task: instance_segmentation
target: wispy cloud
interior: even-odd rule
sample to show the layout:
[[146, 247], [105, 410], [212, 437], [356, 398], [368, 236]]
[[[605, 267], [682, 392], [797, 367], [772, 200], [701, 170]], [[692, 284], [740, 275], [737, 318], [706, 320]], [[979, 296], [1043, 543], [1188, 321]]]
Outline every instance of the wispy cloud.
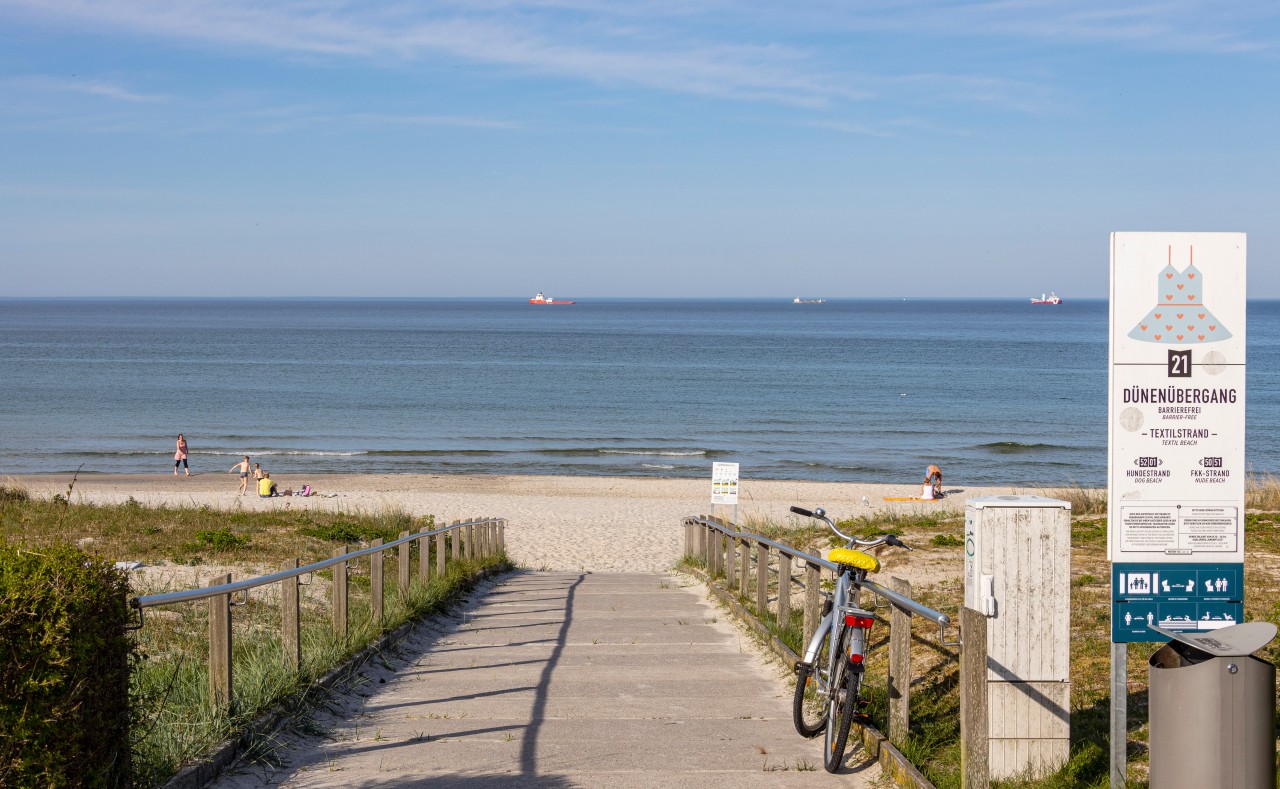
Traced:
[[169, 97], [156, 94], [143, 94], [114, 83], [91, 79], [62, 78], [45, 75], [25, 75], [0, 80], [0, 88], [30, 92], [61, 92], [78, 93], [107, 98], [130, 103], [148, 103], [162, 101]]

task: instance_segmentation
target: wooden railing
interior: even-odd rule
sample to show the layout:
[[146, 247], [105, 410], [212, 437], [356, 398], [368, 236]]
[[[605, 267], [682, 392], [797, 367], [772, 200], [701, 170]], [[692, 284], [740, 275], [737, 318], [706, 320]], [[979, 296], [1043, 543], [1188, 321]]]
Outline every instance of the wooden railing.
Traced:
[[[804, 649], [821, 623], [822, 584], [840, 570], [834, 563], [762, 536], [738, 531], [733, 524], [719, 518], [693, 515], [683, 520], [685, 555], [703, 564], [708, 582], [730, 598], [753, 603], [760, 629], [765, 627], [759, 620], [771, 615], [779, 632], [791, 629], [793, 616], [800, 616], [800, 651]], [[960, 640], [947, 641], [950, 618], [911, 599], [911, 584], [904, 579], [889, 577], [889, 588], [868, 580], [861, 585], [890, 607], [889, 622], [887, 689], [888, 705], [888, 741], [899, 748], [906, 742], [910, 724], [912, 618], [918, 615], [938, 625], [940, 646], [960, 647]], [[978, 678], [985, 680], [986, 648], [985, 621], [971, 625], [973, 648], [967, 651], [960, 681], [974, 693], [961, 689], [969, 731], [981, 730], [981, 748], [986, 748], [986, 713], [985, 682], [978, 686]], [[966, 787], [985, 787], [986, 752], [978, 753], [976, 732], [967, 749], [962, 742], [962, 751], [973, 754], [965, 765]], [[902, 761], [893, 767], [898, 780], [925, 786], [931, 785], [894, 748], [892, 758]], [[790, 662], [801, 659], [797, 652], [775, 636], [772, 640], [773, 649]], [[796, 609], [792, 600], [802, 589], [804, 602]]]
[[[398, 591], [406, 596], [412, 583], [411, 548], [416, 543], [419, 558], [417, 581], [425, 585], [433, 576], [444, 577], [450, 564], [461, 559], [484, 558], [504, 552], [506, 519], [486, 517], [454, 522], [444, 527], [416, 533], [402, 532], [397, 540], [385, 544], [376, 538], [368, 548], [352, 551], [343, 545], [333, 558], [300, 567], [298, 559], [287, 560], [279, 572], [233, 582], [229, 574], [214, 579], [204, 588], [139, 596], [128, 601], [138, 612], [138, 620], [131, 629], [141, 629], [145, 623], [145, 609], [206, 599], [209, 606], [209, 693], [214, 706], [232, 705], [232, 598], [236, 593], [276, 583], [281, 584], [281, 642], [287, 664], [296, 672], [302, 664], [299, 589], [302, 577], [332, 567], [331, 615], [334, 632], [344, 640], [349, 632], [349, 568], [362, 558], [369, 557], [370, 617], [380, 631], [385, 605], [385, 553], [396, 551]], [[434, 553], [434, 569], [429, 561]], [[429, 541], [434, 539], [434, 552]]]

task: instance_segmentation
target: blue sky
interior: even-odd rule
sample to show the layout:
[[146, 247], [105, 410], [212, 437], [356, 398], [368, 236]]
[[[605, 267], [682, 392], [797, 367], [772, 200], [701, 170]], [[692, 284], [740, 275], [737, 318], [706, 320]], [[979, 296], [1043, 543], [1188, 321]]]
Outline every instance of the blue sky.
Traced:
[[989, 3], [826, 0], [795, 4], [706, 0], [401, 2], [298, 0], [0, 0], [0, 295], [521, 296], [543, 289], [554, 296], [1027, 296], [1051, 289], [1068, 298], [1107, 295], [1109, 231], [1118, 230], [1242, 231], [1249, 234], [1250, 297], [1280, 297], [1280, 122], [1280, 6], [1272, 2], [1017, 0]]

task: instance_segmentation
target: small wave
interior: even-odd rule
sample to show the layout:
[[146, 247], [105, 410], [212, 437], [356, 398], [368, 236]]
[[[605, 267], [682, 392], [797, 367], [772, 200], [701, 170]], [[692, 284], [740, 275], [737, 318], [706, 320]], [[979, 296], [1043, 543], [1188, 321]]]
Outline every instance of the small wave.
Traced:
[[639, 465], [643, 468], [647, 468], [661, 470], [672, 470], [676, 468], [674, 465], [664, 464], [653, 464], [643, 463]]
[[1000, 441], [980, 445], [976, 448], [1000, 454], [1017, 454], [1043, 452], [1053, 452], [1070, 451], [1072, 447], [1041, 443], [1030, 444], [1012, 441]]
[[600, 449], [599, 454], [654, 456], [671, 457], [682, 457], [703, 456], [707, 455], [707, 450], [658, 450], [636, 449], [632, 450], [628, 449]]

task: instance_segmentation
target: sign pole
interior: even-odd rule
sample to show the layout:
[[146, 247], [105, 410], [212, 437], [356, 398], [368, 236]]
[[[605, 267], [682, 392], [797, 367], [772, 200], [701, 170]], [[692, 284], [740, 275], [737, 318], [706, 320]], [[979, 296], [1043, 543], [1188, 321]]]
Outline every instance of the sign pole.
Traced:
[[1127, 782], [1127, 642], [1111, 644], [1111, 696], [1110, 719], [1110, 789], [1124, 789]]

